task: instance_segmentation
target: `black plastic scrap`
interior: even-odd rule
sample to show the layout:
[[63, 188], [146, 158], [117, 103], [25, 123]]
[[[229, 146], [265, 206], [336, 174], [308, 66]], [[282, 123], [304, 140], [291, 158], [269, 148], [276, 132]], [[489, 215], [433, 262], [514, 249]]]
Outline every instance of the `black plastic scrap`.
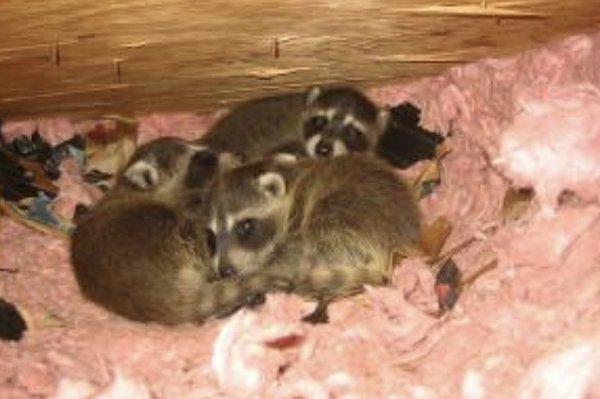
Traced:
[[397, 168], [403, 169], [407, 168], [421, 160], [434, 159], [436, 155], [436, 148], [444, 141], [444, 137], [437, 133], [426, 130], [419, 126], [421, 111], [413, 105], [406, 102], [398, 105], [390, 109], [390, 121], [387, 129], [382, 136], [377, 144], [376, 153], [388, 161]]
[[27, 327], [26, 322], [19, 312], [15, 305], [12, 304], [1, 298], [0, 299], [0, 339], [11, 341], [17, 341], [21, 339]]
[[4, 208], [10, 214], [30, 223], [68, 233], [71, 228], [70, 224], [53, 214], [52, 209], [53, 201], [58, 193], [58, 187], [52, 183], [60, 177], [60, 164], [65, 158], [74, 157], [79, 164], [83, 165], [85, 154], [85, 140], [78, 135], [54, 147], [49, 143], [36, 131], [30, 136], [20, 136], [8, 143], [3, 136], [0, 123], [0, 198]]

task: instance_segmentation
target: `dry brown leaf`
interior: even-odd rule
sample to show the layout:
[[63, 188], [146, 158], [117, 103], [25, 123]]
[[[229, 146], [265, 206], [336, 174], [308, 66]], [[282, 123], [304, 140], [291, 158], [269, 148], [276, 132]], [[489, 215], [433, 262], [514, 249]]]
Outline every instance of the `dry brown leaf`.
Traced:
[[501, 212], [502, 221], [505, 223], [518, 220], [525, 214], [531, 205], [535, 195], [534, 189], [526, 187], [524, 188], [510, 187], [506, 191], [504, 197]]
[[413, 181], [413, 190], [417, 198], [422, 199], [428, 195], [440, 184], [441, 178], [440, 162], [445, 156], [451, 152], [450, 144], [443, 142], [436, 147], [435, 152], [435, 156], [433, 160], [427, 160], [422, 163], [421, 169]]
[[485, 264], [477, 269], [470, 275], [464, 278], [461, 283], [462, 287], [467, 287], [473, 284], [475, 281], [488, 272], [494, 269], [498, 266], [498, 259], [494, 258], [485, 263]]
[[451, 232], [452, 228], [451, 224], [447, 218], [443, 217], [439, 217], [430, 224], [424, 226], [423, 224], [421, 236], [421, 247], [426, 257], [433, 259], [438, 257], [447, 239]]
[[413, 183], [413, 187], [416, 197], [420, 199], [430, 194], [433, 190], [439, 183], [441, 178], [441, 174], [438, 162], [434, 161], [425, 161], [420, 172], [415, 179]]
[[66, 326], [65, 320], [51, 311], [46, 311], [41, 317], [37, 324], [37, 327], [42, 328], [61, 328]]
[[34, 188], [44, 191], [48, 196], [56, 195], [58, 192], [58, 188], [46, 175], [41, 164], [37, 162], [23, 158], [20, 158], [4, 148], [0, 148], [0, 152], [2, 153], [3, 157], [9, 159], [17, 165], [19, 165], [24, 168], [28, 175], [33, 176], [33, 180], [27, 183]]
[[444, 157], [451, 152], [451, 148], [449, 144], [445, 141], [444, 141], [437, 146], [435, 152], [435, 158], [436, 160], [440, 160]]
[[85, 174], [89, 173], [95, 170], [108, 175], [114, 175], [125, 166], [136, 148], [137, 138], [137, 122], [123, 118], [111, 117], [115, 125], [114, 129], [108, 129], [102, 125], [97, 125], [87, 136]]

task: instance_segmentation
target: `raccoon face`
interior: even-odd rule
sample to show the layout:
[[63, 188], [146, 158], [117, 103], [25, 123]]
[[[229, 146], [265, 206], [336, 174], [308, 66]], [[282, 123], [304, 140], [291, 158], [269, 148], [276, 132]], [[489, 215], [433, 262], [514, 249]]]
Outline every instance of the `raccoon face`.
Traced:
[[212, 256], [212, 265], [216, 273], [224, 278], [251, 273], [263, 267], [268, 261], [277, 243], [284, 233], [284, 229], [287, 206], [287, 188], [284, 176], [277, 172], [250, 165], [233, 170], [221, 177], [217, 188], [213, 190], [210, 202], [210, 222], [207, 233], [207, 244]]
[[[119, 182], [135, 190], [144, 191], [154, 191], [169, 186], [175, 181], [183, 180], [192, 182], [200, 169], [212, 174], [218, 165], [217, 155], [205, 147], [191, 144], [182, 139], [173, 137], [164, 137], [142, 145], [135, 152], [121, 176]], [[188, 178], [189, 174], [194, 175]]]
[[384, 130], [387, 124], [388, 116], [388, 110], [379, 110], [368, 98], [358, 91], [350, 88], [334, 88], [322, 90], [318, 87], [313, 89], [309, 92], [303, 126], [306, 152], [312, 157], [329, 158], [351, 152], [366, 152], [373, 149], [379, 136]]

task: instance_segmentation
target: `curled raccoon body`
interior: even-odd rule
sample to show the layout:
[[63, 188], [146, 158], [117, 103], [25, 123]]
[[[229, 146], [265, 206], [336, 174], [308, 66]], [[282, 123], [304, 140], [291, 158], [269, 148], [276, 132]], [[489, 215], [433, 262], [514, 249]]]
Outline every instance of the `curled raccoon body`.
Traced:
[[388, 110], [379, 110], [374, 103], [358, 90], [350, 87], [332, 87], [326, 88], [314, 87], [308, 91], [285, 94], [251, 100], [234, 107], [229, 113], [219, 120], [211, 130], [197, 142], [218, 151], [224, 151], [238, 154], [247, 162], [257, 161], [276, 153], [287, 153], [302, 157], [328, 158], [351, 152], [369, 152], [374, 150], [378, 139], [387, 125]]
[[379, 108], [363, 93], [351, 87], [334, 87], [322, 89], [316, 86], [309, 93], [307, 100], [307, 108], [304, 115], [303, 129], [304, 145], [308, 156], [315, 158], [329, 158], [349, 153], [373, 153], [380, 138], [388, 126], [389, 116], [389, 110]]
[[365, 284], [376, 285], [386, 284], [390, 277], [393, 252], [412, 253], [418, 250], [420, 235], [420, 211], [409, 187], [384, 161], [371, 156], [349, 154], [320, 161], [304, 160], [293, 162], [286, 160], [269, 160], [246, 165], [229, 171], [221, 176], [211, 193], [209, 225], [213, 269], [223, 278], [264, 273], [275, 280], [291, 282], [285, 289], [319, 301], [317, 311], [308, 318], [312, 321], [321, 321], [326, 315], [326, 304], [334, 299], [359, 293]]
[[302, 143], [303, 119], [307, 103], [307, 94], [303, 92], [295, 92], [255, 99], [239, 104], [217, 122], [197, 143], [207, 146], [215, 151], [234, 153], [241, 157], [245, 162], [251, 162], [259, 160], [268, 155], [279, 152], [289, 152], [299, 156], [305, 155]]
[[174, 138], [156, 140], [139, 148], [111, 191], [91, 209], [79, 218], [71, 243], [71, 263], [82, 294], [88, 299], [118, 314], [136, 321], [154, 321], [170, 325], [191, 321], [200, 322], [210, 317], [224, 315], [245, 304], [255, 280], [236, 280], [217, 282], [215, 273], [207, 263], [205, 204], [207, 184], [217, 175], [222, 160], [213, 152]]

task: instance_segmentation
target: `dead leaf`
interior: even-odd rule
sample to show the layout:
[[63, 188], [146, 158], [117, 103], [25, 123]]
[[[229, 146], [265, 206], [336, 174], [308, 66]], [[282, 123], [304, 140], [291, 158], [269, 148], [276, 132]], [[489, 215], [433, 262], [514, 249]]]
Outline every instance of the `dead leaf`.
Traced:
[[86, 154], [86, 162], [85, 173], [86, 175], [94, 171], [107, 175], [114, 176], [126, 165], [136, 148], [137, 138], [137, 121], [125, 118], [111, 117], [110, 119], [114, 121], [115, 127], [110, 129], [101, 124], [96, 125], [94, 129], [87, 133]]
[[58, 188], [51, 180], [47, 178], [42, 166], [40, 163], [23, 158], [17, 156], [3, 148], [0, 148], [0, 151], [3, 158], [10, 160], [9, 165], [14, 164], [24, 168], [26, 174], [32, 177], [32, 181], [26, 183], [34, 189], [42, 190], [48, 197], [55, 197], [58, 192]]
[[452, 151], [448, 143], [442, 142], [435, 148], [435, 158], [432, 160], [423, 162], [421, 170], [413, 182], [414, 191], [418, 199], [422, 199], [432, 193], [435, 188], [440, 185], [441, 179], [440, 161]]
[[480, 241], [485, 240], [488, 234], [493, 234], [497, 231], [498, 225], [497, 223], [493, 223], [482, 229], [478, 233], [471, 236], [459, 243], [443, 253], [439, 254], [435, 257], [428, 260], [427, 259], [427, 263], [432, 266], [433, 270], [437, 272], [442, 264], [448, 259], [466, 249], [474, 243]]
[[498, 260], [494, 258], [490, 260], [483, 265], [470, 275], [462, 280], [461, 285], [464, 288], [472, 285], [475, 281], [488, 272], [494, 269], [498, 266]]
[[421, 247], [425, 255], [429, 258], [434, 259], [438, 257], [447, 239], [451, 232], [452, 228], [451, 224], [447, 218], [443, 217], [439, 217], [430, 224], [422, 226], [421, 239], [420, 241]]
[[34, 186], [44, 191], [45, 193], [56, 196], [58, 193], [58, 188], [51, 180], [47, 178], [45, 173], [41, 164], [31, 161], [25, 159], [21, 159], [18, 161], [35, 179], [30, 183]]
[[439, 161], [451, 152], [451, 148], [449, 144], [445, 141], [444, 141], [437, 146], [435, 152], [435, 159]]
[[42, 328], [61, 328], [66, 326], [66, 322], [60, 317], [54, 313], [49, 311], [44, 314], [39, 322], [38, 326]]
[[422, 199], [428, 195], [438, 186], [441, 180], [441, 174], [438, 162], [434, 161], [425, 161], [420, 172], [413, 183], [414, 191], [418, 199]]
[[503, 201], [501, 212], [501, 216], [503, 223], [505, 223], [518, 220], [525, 215], [525, 214], [530, 207], [535, 194], [534, 190], [529, 187], [517, 188], [519, 187], [509, 187], [506, 191]]

